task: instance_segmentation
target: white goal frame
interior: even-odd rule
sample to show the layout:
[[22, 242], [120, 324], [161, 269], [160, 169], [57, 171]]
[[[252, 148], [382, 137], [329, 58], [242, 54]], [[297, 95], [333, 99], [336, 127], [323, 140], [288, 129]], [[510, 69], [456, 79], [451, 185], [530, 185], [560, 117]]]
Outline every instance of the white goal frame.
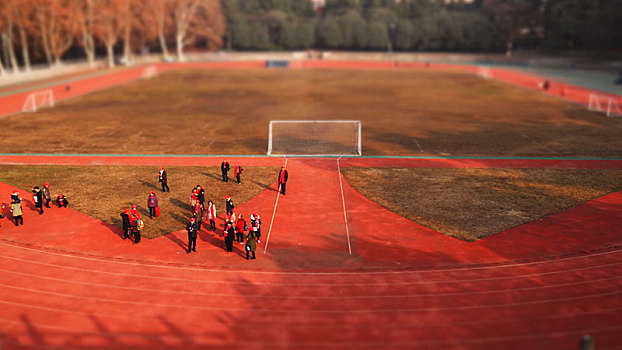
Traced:
[[269, 135], [267, 155], [270, 156], [310, 156], [336, 156], [353, 155], [353, 154], [326, 153], [316, 154], [273, 154], [273, 146], [274, 124], [306, 124], [308, 125], [317, 124], [340, 123], [339, 124], [347, 123], [356, 125], [357, 134], [356, 138], [357, 140], [356, 151], [355, 155], [362, 156], [362, 125], [360, 120], [271, 120], [269, 124]]
[[158, 75], [158, 69], [156, 65], [155, 64], [147, 66], [143, 69], [141, 77], [144, 79], [147, 79], [155, 77]]
[[39, 109], [45, 107], [54, 107], [54, 95], [51, 89], [34, 92], [28, 95], [25, 100], [23, 105], [22, 112], [35, 112]]
[[492, 79], [492, 73], [489, 67], [481, 67], [481, 66], [477, 68], [477, 73], [476, 73], [479, 77], [483, 79], [488, 80]]
[[614, 98], [607, 96], [592, 93], [589, 96], [588, 111], [595, 111], [605, 113], [609, 117], [622, 117], [622, 112], [619, 105]]

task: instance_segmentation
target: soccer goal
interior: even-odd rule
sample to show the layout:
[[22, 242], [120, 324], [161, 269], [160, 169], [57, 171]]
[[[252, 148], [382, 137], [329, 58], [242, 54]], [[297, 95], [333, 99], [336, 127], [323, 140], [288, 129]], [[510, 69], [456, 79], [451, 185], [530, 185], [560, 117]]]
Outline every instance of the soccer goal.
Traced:
[[149, 65], [143, 69], [142, 76], [143, 79], [146, 79], [156, 77], [158, 74], [158, 70], [156, 65]]
[[591, 111], [595, 111], [605, 113], [609, 117], [622, 117], [622, 113], [619, 105], [615, 99], [611, 97], [597, 94], [590, 94], [589, 98], [588, 109]]
[[269, 125], [269, 132], [268, 155], [330, 155], [334, 156], [341, 155], [362, 155], [361, 140], [361, 122], [353, 120], [272, 120]]
[[492, 78], [492, 74], [489, 68], [487, 67], [478, 67], [477, 71], [477, 75], [482, 78], [488, 80]]
[[45, 107], [54, 107], [54, 98], [53, 91], [48, 89], [49, 90], [44, 90], [32, 93], [27, 96], [25, 101], [23, 105], [22, 112], [35, 112], [39, 109]]

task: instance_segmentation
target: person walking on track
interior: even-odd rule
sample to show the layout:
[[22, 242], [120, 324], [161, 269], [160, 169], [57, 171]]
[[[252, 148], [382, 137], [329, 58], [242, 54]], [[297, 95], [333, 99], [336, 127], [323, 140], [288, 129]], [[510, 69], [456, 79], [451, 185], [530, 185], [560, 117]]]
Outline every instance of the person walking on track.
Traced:
[[204, 210], [203, 205], [200, 204], [202, 203], [197, 202], [193, 211], [193, 216], [195, 219], [196, 224], [197, 228], [197, 232], [201, 230], [201, 225], [204, 218]]
[[225, 236], [225, 244], [227, 253], [232, 252], [233, 250], [233, 243], [235, 235], [235, 225], [232, 219], [229, 219], [225, 224], [224, 234]]
[[225, 196], [226, 204], [226, 214], [228, 215], [232, 215], [233, 213], [234, 207], [235, 207], [233, 202], [230, 196], [228, 195]]
[[196, 222], [194, 217], [191, 217], [186, 227], [186, 229], [188, 233], [188, 245], [187, 254], [188, 254], [192, 251], [196, 252], [197, 229]]
[[13, 192], [11, 198], [12, 196], [12, 201], [10, 207], [10, 211], [12, 214], [15, 225], [16, 226], [22, 225], [24, 224], [22, 214], [23, 216], [23, 212], [21, 204], [21, 198], [19, 198], [19, 193], [17, 192]]
[[245, 220], [244, 219], [242, 214], [239, 214], [238, 217], [236, 224], [236, 240], [239, 244], [243, 244], [244, 240], [245, 234], [248, 228]]
[[282, 195], [285, 195], [286, 193], [286, 184], [288, 180], [288, 172], [284, 166], [280, 170], [278, 178], [278, 183], [281, 190]]

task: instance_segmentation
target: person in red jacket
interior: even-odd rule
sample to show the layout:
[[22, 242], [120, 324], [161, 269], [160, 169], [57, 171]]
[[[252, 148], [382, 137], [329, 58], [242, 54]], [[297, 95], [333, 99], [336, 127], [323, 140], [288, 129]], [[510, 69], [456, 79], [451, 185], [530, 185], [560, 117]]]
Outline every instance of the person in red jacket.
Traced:
[[237, 162], [236, 162], [234, 166], [234, 175], [236, 179], [237, 184], [241, 184], [241, 174], [243, 170], [239, 165]]
[[132, 205], [132, 209], [130, 211], [130, 219], [132, 223], [135, 219], [139, 219], [140, 217], [140, 215], [136, 205]]
[[244, 242], [245, 234], [248, 228], [246, 222], [243, 217], [242, 214], [239, 214], [238, 217], [236, 224], [236, 241], [240, 243], [238, 244], [243, 244]]
[[278, 183], [281, 190], [281, 192], [284, 196], [286, 193], [286, 184], [288, 180], [288, 172], [284, 166], [280, 170], [278, 178]]

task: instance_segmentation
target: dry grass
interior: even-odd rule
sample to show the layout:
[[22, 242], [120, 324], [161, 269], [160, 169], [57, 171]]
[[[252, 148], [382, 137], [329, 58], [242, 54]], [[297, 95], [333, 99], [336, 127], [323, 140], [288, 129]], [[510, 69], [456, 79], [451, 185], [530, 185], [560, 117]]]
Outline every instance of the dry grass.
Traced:
[[[148, 238], [152, 238], [183, 229], [191, 214], [189, 200], [190, 190], [199, 183], [206, 191], [206, 201], [212, 198], [220, 214], [224, 211], [224, 195], [230, 194], [237, 206], [251, 199], [263, 191], [275, 181], [279, 168], [265, 167], [245, 167], [241, 186], [234, 182], [224, 183], [220, 180], [220, 167], [167, 167], [170, 193], [162, 193], [157, 180], [158, 167], [128, 166], [24, 166], [0, 165], [0, 179], [28, 191], [35, 186], [42, 186], [45, 181], [50, 182], [53, 197], [62, 192], [67, 195], [71, 208], [107, 223], [121, 227], [120, 211], [136, 203], [146, 224], [143, 235]], [[146, 201], [151, 190], [156, 191], [162, 215], [155, 219], [149, 219]]]
[[533, 92], [462, 73], [408, 69], [363, 70], [347, 69], [199, 69], [167, 72], [153, 79], [134, 82], [60, 103], [57, 107], [32, 114], [18, 114], [2, 119], [0, 131], [0, 149], [4, 152], [21, 152], [201, 154], [264, 154], [267, 146], [268, 121], [272, 119], [355, 119], [363, 121], [363, 153], [369, 155], [489, 155], [622, 157], [622, 120], [588, 112], [581, 107]]
[[616, 170], [530, 169], [439, 169], [417, 168], [343, 168], [344, 174], [349, 182], [359, 191], [382, 206], [416, 222], [448, 235], [470, 241], [479, 239], [510, 228], [563, 210], [594, 198], [622, 189], [622, 171]]

